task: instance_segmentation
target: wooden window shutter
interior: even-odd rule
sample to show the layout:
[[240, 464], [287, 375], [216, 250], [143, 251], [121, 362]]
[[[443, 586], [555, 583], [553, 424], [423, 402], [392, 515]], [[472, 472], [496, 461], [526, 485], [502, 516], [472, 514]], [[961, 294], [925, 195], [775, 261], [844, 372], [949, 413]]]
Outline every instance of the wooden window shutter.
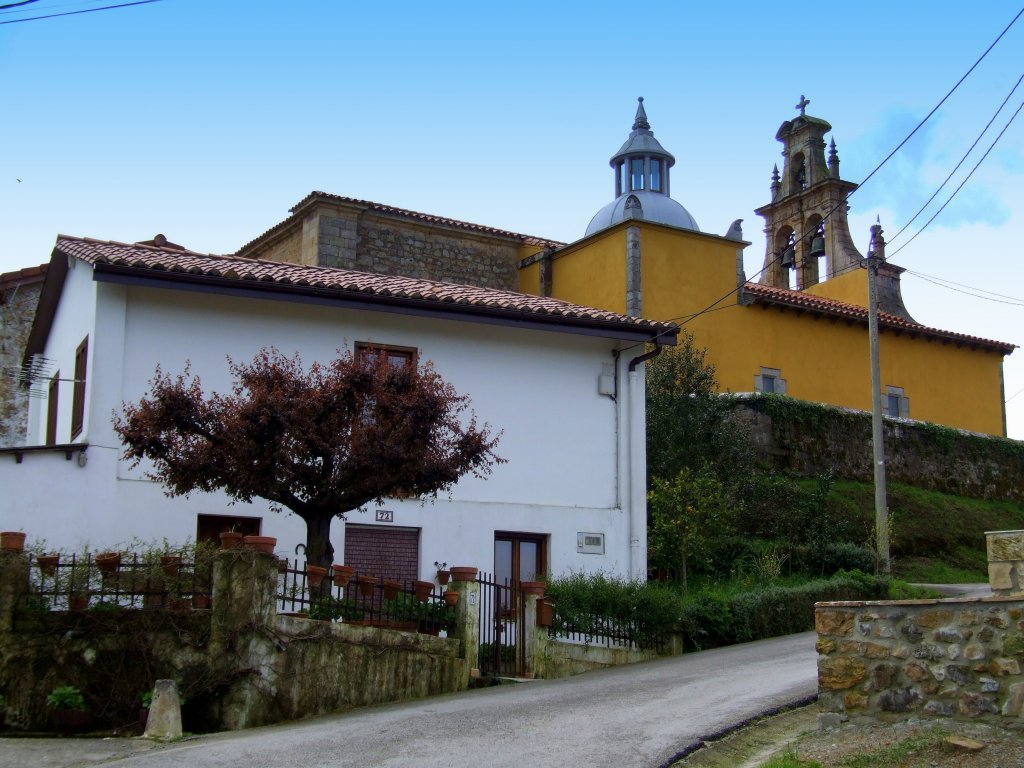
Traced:
[[85, 337], [76, 351], [71, 430], [71, 439], [73, 440], [80, 435], [83, 430], [84, 422], [86, 379], [88, 351], [88, 337]]
[[59, 389], [60, 372], [58, 370], [49, 381], [47, 407], [46, 440], [46, 445], [55, 445], [56, 441]]

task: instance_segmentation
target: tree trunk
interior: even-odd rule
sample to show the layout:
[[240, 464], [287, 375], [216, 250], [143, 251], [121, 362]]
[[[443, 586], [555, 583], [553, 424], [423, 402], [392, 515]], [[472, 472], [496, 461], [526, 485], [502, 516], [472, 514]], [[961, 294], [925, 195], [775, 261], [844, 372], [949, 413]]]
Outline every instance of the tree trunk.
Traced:
[[334, 515], [328, 511], [318, 512], [314, 511], [305, 521], [307, 526], [306, 553], [306, 559], [309, 564], [330, 568], [334, 559], [334, 549], [330, 541], [330, 528]]

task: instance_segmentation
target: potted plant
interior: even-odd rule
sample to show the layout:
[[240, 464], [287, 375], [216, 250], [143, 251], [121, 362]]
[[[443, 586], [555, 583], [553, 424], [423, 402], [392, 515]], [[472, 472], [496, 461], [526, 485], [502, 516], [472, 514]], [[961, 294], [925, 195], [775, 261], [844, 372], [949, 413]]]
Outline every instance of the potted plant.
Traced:
[[121, 552], [107, 551], [96, 554], [92, 559], [101, 573], [112, 574], [118, 570], [121, 560]]
[[57, 586], [57, 592], [67, 594], [68, 609], [72, 611], [84, 611], [88, 606], [91, 592], [89, 571], [84, 562], [80, 561], [68, 568], [66, 573], [59, 577], [59, 582]]
[[49, 553], [47, 554], [39, 554], [36, 558], [36, 563], [42, 575], [50, 577], [55, 576], [57, 566], [59, 565], [60, 557], [59, 553]]
[[332, 569], [332, 578], [335, 585], [344, 589], [350, 582], [354, 573], [354, 568], [346, 565], [335, 563]]
[[243, 536], [242, 532], [237, 530], [237, 524], [232, 526], [229, 530], [220, 533], [219, 537], [222, 549], [233, 549], [241, 547]]
[[450, 579], [451, 574], [447, 569], [447, 563], [435, 561], [434, 564], [437, 571], [437, 580], [440, 585], [444, 586], [448, 584]]
[[25, 532], [19, 531], [4, 531], [0, 533], [0, 550], [11, 552], [23, 552], [25, 541], [26, 536]]
[[269, 554], [273, 554], [277, 543], [276, 537], [253, 535], [242, 536], [242, 546], [253, 549], [258, 552]]
[[443, 597], [445, 604], [449, 606], [453, 606], [457, 605], [459, 598], [459, 593], [450, 589], [444, 592]]
[[450, 570], [452, 579], [456, 581], [475, 581], [478, 570], [476, 567], [462, 566], [453, 566]]
[[364, 597], [371, 597], [378, 582], [378, 576], [367, 574], [363, 574], [358, 577], [358, 581], [360, 592]]
[[52, 689], [46, 700], [47, 705], [52, 711], [52, 718], [55, 728], [62, 731], [74, 731], [81, 730], [91, 725], [93, 721], [92, 714], [88, 709], [81, 691], [76, 686], [66, 685]]
[[182, 566], [182, 555], [172, 555], [168, 554], [160, 556], [160, 563], [162, 571], [168, 576], [177, 576]]
[[395, 579], [384, 579], [382, 584], [384, 600], [394, 600], [402, 588], [402, 583]]
[[306, 569], [307, 586], [311, 589], [315, 589], [319, 587], [327, 575], [327, 568], [307, 563]]
[[413, 582], [413, 588], [416, 599], [421, 602], [427, 602], [434, 587], [433, 582], [421, 581], [418, 580]]

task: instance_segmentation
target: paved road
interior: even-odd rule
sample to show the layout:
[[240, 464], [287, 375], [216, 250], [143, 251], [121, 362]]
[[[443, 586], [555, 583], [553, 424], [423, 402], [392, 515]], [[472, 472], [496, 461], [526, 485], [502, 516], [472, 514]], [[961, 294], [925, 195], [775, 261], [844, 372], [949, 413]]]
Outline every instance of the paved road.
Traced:
[[660, 767], [691, 742], [773, 708], [797, 701], [816, 692], [815, 634], [805, 633], [585, 674], [565, 680], [531, 682], [472, 691], [246, 731], [216, 734], [152, 748], [137, 741], [124, 745], [93, 741], [91, 755], [85, 754], [83, 740], [4, 740], [0, 745], [0, 766], [61, 768], [115, 764], [120, 768], [201, 768], [244, 765], [254, 768], [295, 766], [421, 768], [528, 766], [539, 768], [570, 765]]

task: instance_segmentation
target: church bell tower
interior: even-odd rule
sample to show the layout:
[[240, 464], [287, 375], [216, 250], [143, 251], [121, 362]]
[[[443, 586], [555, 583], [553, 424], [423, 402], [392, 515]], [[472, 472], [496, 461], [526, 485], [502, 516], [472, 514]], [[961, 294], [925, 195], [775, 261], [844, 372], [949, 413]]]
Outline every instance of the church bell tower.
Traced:
[[[844, 273], [862, 262], [863, 258], [854, 245], [849, 230], [847, 197], [858, 187], [854, 183], [842, 180], [839, 175], [839, 159], [834, 140], [829, 144], [827, 161], [824, 135], [833, 128], [827, 121], [805, 114], [809, 100], [802, 96], [796, 107], [801, 112], [794, 120], [783, 122], [775, 137], [783, 145], [783, 169], [780, 176], [777, 164], [773, 170], [771, 185], [771, 202], [754, 211], [765, 220], [766, 251], [761, 283], [776, 287], [802, 290], [824, 279]], [[824, 258], [824, 270], [819, 264]]]

